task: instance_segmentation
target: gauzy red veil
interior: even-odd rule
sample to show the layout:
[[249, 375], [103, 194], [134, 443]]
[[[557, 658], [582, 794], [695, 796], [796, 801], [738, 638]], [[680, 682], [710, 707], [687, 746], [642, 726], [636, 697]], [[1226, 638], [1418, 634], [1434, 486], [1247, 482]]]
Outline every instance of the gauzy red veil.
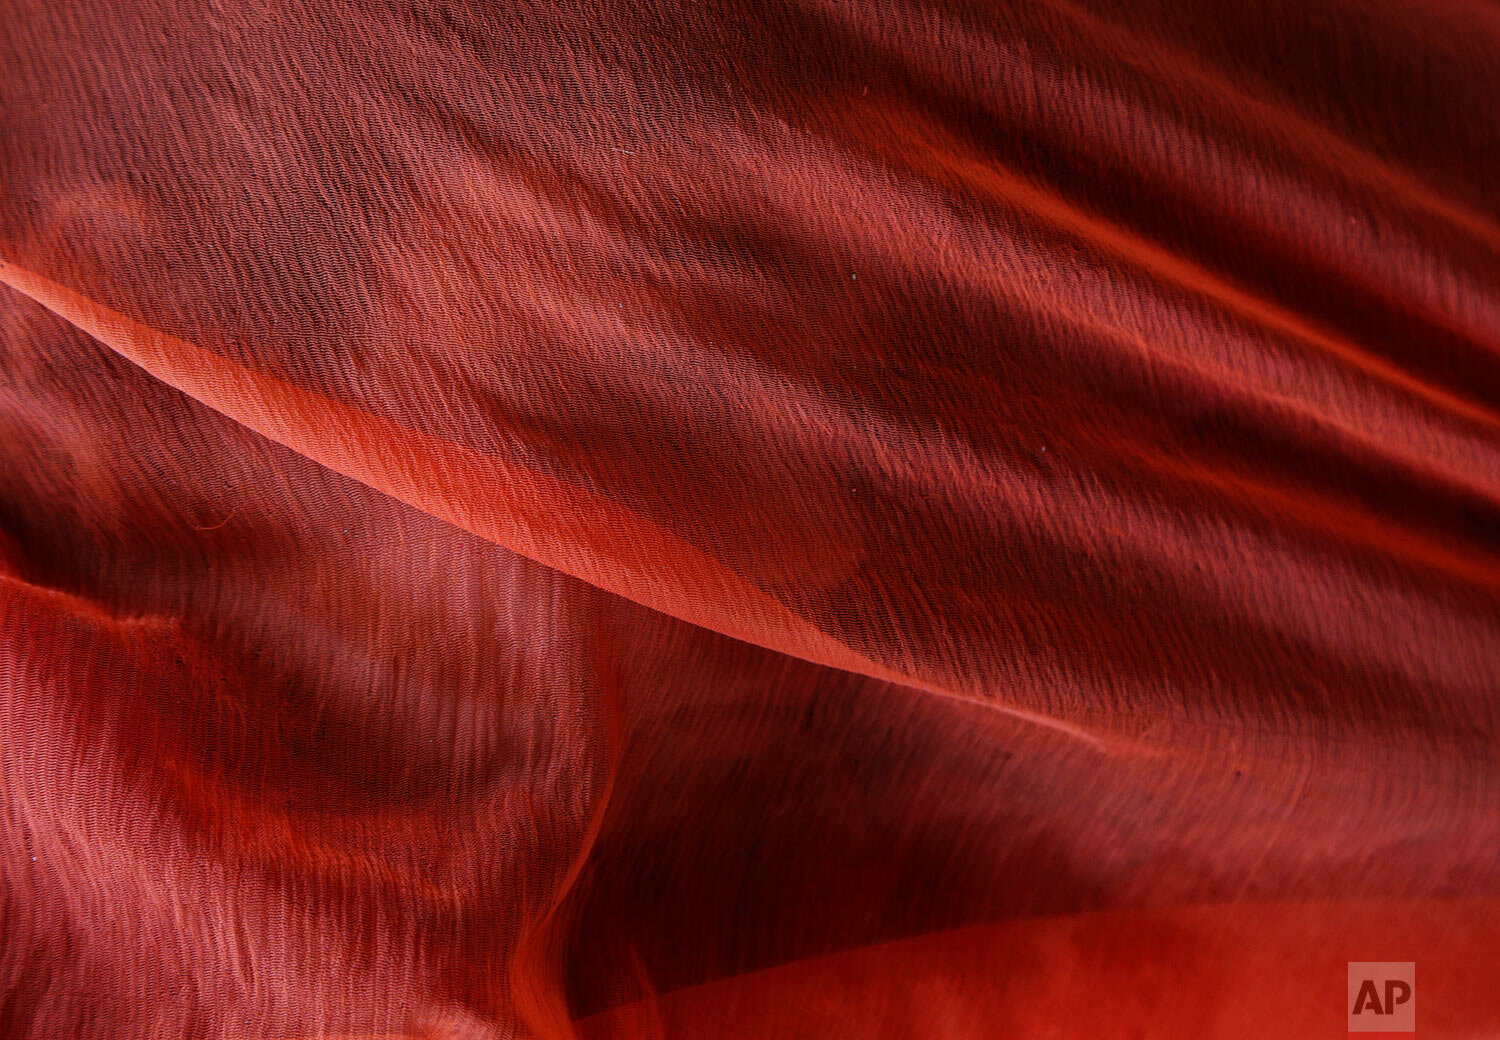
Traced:
[[373, 1040], [1111, 1037], [1493, 1036], [1500, 1032], [1500, 10], [1491, 0], [527, 0], [0, 0], [0, 1036], [7, 1040]]

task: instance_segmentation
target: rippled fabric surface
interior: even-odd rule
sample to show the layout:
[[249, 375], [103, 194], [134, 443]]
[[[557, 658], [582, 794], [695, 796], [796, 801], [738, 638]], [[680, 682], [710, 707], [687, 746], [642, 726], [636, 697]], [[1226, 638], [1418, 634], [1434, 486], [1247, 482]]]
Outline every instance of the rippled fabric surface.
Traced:
[[1418, 1034], [1470, 1038], [1500, 1031], [1500, 55], [1500, 9], [1482, 0], [1104, 0], [598, 3], [0, 0], [0, 497], [0, 1036], [22, 1038], [1250, 1037], [1341, 1035], [1348, 961], [1415, 962]]

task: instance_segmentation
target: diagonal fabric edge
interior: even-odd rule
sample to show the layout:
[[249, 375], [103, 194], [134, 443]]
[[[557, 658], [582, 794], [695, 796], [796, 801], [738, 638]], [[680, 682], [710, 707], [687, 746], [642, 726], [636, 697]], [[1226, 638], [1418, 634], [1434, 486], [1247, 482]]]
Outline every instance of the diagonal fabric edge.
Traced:
[[1022, 720], [1062, 733], [1104, 752], [1133, 743], [1091, 732], [1068, 722], [978, 693], [961, 691], [886, 667], [833, 637], [690, 544], [626, 508], [560, 480], [398, 424], [263, 373], [257, 373], [197, 345], [152, 328], [35, 272], [0, 258], [0, 280], [153, 375], [210, 408], [316, 462], [468, 532], [607, 591], [699, 627], [813, 663], [942, 696], [980, 703]]

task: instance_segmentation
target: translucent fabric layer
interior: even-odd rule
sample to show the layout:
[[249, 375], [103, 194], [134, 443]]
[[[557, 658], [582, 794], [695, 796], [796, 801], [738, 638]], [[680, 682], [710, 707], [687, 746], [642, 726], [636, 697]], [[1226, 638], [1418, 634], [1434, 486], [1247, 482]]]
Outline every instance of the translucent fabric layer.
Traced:
[[1500, 1029], [1500, 13], [1485, 0], [1105, 0], [595, 3], [0, 0], [0, 829], [0, 1037], [181, 1038], [1312, 1037], [1344, 1030], [1349, 962], [1414, 962], [1420, 1035], [1469, 1038]]

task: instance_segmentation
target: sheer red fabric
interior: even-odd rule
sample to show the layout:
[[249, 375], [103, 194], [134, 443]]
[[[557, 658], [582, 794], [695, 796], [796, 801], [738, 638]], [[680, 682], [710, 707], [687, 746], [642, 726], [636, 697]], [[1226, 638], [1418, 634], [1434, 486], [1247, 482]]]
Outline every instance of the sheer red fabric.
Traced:
[[1472, 1038], [1500, 1023], [1500, 9], [1483, 0], [639, 2], [0, 0], [0, 618], [0, 1037], [51, 1038], [1313, 1037], [1347, 1029], [1349, 962], [1413, 962], [1419, 1034]]

